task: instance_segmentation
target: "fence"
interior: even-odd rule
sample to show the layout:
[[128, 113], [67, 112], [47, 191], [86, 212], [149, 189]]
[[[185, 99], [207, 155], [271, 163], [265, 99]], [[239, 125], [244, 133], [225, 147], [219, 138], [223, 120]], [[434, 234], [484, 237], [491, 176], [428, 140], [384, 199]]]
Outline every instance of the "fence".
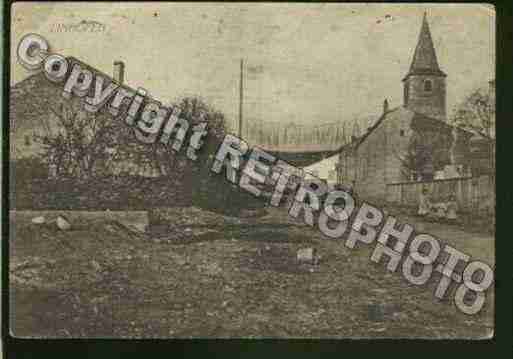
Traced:
[[334, 150], [340, 148], [343, 144], [347, 143], [347, 137], [344, 122], [312, 125], [300, 125], [292, 123], [272, 123], [268, 122], [264, 124], [261, 122], [247, 122], [247, 134], [245, 139], [252, 144], [267, 148], [272, 148], [276, 150], [291, 151], [300, 151], [304, 152], [306, 148], [313, 149], [317, 151], [328, 150]]
[[449, 195], [454, 194], [461, 212], [485, 214], [494, 214], [495, 206], [495, 176], [491, 175], [484, 175], [482, 176], [428, 181], [408, 182], [387, 184], [386, 191], [386, 201], [391, 204], [409, 207], [417, 207], [420, 194], [423, 189], [427, 189], [432, 202], [445, 201]]

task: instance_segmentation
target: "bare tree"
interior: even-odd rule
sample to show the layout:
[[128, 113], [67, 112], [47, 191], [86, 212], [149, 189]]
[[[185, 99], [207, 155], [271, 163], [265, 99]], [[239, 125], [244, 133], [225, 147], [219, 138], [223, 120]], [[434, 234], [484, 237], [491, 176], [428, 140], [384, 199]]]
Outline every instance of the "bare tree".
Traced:
[[[136, 140], [133, 128], [125, 125], [120, 121], [115, 121], [104, 114], [91, 114], [82, 110], [61, 104], [59, 109], [50, 108], [52, 114], [56, 117], [58, 125], [57, 133], [48, 133], [42, 136], [38, 136], [36, 140], [42, 143], [45, 150], [42, 158], [49, 164], [55, 164], [58, 176], [69, 176], [83, 178], [88, 178], [113, 166], [128, 162], [140, 170], [151, 169], [157, 170], [159, 175], [167, 175], [178, 172], [186, 172], [185, 167], [188, 160], [185, 156], [177, 156], [170, 146], [164, 145], [158, 141], [152, 144], [145, 144]], [[214, 152], [224, 137], [226, 121], [223, 114], [214, 110], [199, 98], [188, 97], [182, 100], [176, 105], [180, 110], [180, 116], [188, 121], [191, 128], [202, 121], [207, 122], [209, 134], [203, 147], [209, 150], [201, 150], [202, 154], [208, 151]], [[205, 159], [201, 154], [199, 159]]]
[[[188, 138], [187, 136], [178, 155], [172, 148], [172, 140], [166, 145], [158, 141], [150, 144], [142, 143], [136, 140], [134, 130], [128, 126], [124, 126], [124, 128], [119, 130], [120, 134], [115, 140], [116, 154], [115, 161], [129, 161], [141, 168], [145, 168], [157, 171], [158, 175], [161, 176], [180, 173], [180, 175], [185, 175], [190, 168], [199, 167], [195, 162], [191, 162], [183, 153], [188, 145]], [[226, 132], [225, 127], [226, 122], [223, 114], [213, 109], [200, 99], [196, 97], [188, 97], [181, 100], [178, 104], [169, 106], [170, 108], [179, 109], [180, 113], [179, 117], [188, 121], [190, 129], [201, 122], [206, 122], [208, 127], [208, 136], [206, 136], [204, 144], [197, 162], [202, 163], [200, 167], [205, 167], [204, 161], [208, 159], [203, 155], [208, 152], [211, 153], [215, 151], [222, 140]]]
[[495, 110], [495, 105], [487, 90], [481, 89], [477, 89], [472, 92], [456, 109], [451, 119], [452, 123], [459, 127], [471, 129], [478, 132], [482, 135], [488, 137], [492, 137], [492, 130], [495, 126], [493, 114]]
[[48, 133], [36, 136], [36, 140], [43, 144], [44, 149], [43, 156], [44, 161], [55, 166], [57, 176], [69, 176], [84, 179], [93, 176], [95, 172], [100, 170], [112, 160], [113, 155], [109, 149], [117, 132], [114, 122], [107, 119], [100, 115], [90, 114], [84, 111], [75, 109], [72, 107], [61, 104], [58, 109], [50, 107], [51, 114], [57, 119], [58, 127], [56, 134]]
[[443, 168], [445, 165], [450, 164], [450, 156], [448, 150], [453, 140], [450, 134], [445, 134], [435, 131], [418, 130], [414, 132], [405, 148], [400, 149], [393, 147], [394, 154], [399, 160], [401, 164], [401, 171], [404, 178], [408, 180], [412, 177], [420, 175], [424, 178], [428, 177], [428, 180], [435, 170]]

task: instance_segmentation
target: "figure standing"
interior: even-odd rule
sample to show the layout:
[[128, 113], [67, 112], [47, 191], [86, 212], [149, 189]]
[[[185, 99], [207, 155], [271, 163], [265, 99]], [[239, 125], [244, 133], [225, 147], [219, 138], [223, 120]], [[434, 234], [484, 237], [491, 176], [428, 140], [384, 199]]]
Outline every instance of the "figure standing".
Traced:
[[427, 188], [423, 188], [419, 197], [419, 202], [418, 215], [421, 216], [425, 216], [429, 214], [431, 206], [431, 203], [429, 197]]
[[447, 204], [447, 217], [446, 217], [449, 223], [453, 223], [457, 222], [458, 218], [458, 213], [457, 215], [458, 209], [458, 205], [456, 199], [456, 198], [453, 194], [449, 196], [449, 200]]

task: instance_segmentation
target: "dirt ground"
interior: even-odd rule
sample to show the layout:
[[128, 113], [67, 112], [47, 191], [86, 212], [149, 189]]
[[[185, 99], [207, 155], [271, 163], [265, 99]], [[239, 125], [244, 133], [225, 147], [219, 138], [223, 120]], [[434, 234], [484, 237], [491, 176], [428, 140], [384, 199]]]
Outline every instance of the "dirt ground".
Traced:
[[[228, 221], [220, 217], [218, 225], [198, 226], [184, 226], [162, 235], [152, 235], [128, 228], [116, 221], [98, 218], [90, 221], [76, 221], [69, 232], [59, 231], [52, 226], [31, 224], [31, 212], [17, 212], [11, 223], [10, 256], [10, 306], [12, 335], [19, 337], [139, 337], [147, 338], [240, 337], [374, 338], [378, 337], [437, 338], [489, 338], [493, 332], [493, 287], [489, 290], [485, 308], [473, 317], [459, 312], [452, 301], [453, 295], [440, 302], [433, 295], [439, 277], [432, 278], [427, 286], [416, 287], [406, 282], [399, 273], [388, 273], [384, 263], [376, 264], [369, 260], [373, 246], [345, 247], [342, 240], [329, 240], [316, 230], [294, 222], [282, 211], [275, 210], [263, 218]], [[489, 235], [468, 232], [453, 226], [419, 222], [415, 218], [403, 217], [405, 221], [439, 238], [474, 257], [494, 266], [494, 238]], [[317, 265], [301, 264], [296, 261], [297, 249], [314, 246], [322, 257]]]

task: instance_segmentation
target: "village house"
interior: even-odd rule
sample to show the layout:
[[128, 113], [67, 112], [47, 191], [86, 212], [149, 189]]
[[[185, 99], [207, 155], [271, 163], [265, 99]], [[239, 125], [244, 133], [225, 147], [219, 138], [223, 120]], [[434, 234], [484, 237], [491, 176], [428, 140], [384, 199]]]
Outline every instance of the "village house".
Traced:
[[[447, 122], [446, 103], [446, 74], [440, 69], [426, 16], [424, 13], [420, 33], [409, 71], [402, 80], [404, 89], [402, 106], [390, 109], [385, 99], [382, 114], [363, 136], [356, 138], [339, 149], [338, 178], [340, 184], [349, 186], [368, 200], [382, 202], [387, 200], [387, 184], [434, 180], [439, 179], [471, 177], [476, 171], [476, 163], [471, 152], [471, 140], [476, 133], [452, 126]], [[477, 165], [482, 173], [486, 172], [481, 163]]]
[[[42, 136], [55, 137], [62, 129], [55, 113], [59, 111], [61, 105], [70, 106], [82, 112], [82, 100], [76, 97], [67, 100], [62, 97], [62, 84], [57, 84], [47, 80], [44, 73], [40, 72], [29, 76], [23, 80], [11, 87], [9, 97], [10, 135], [10, 160], [14, 163], [28, 159], [39, 160], [44, 151], [44, 146], [38, 138]], [[126, 174], [150, 177], [157, 177], [159, 172], [149, 164], [139, 164], [129, 159], [107, 166], [110, 174]], [[113, 72], [112, 77], [114, 81], [129, 89], [124, 83], [125, 71], [125, 64], [120, 61], [115, 61], [113, 65]], [[70, 58], [70, 61], [77, 63], [106, 78], [110, 78], [110, 76], [74, 58]], [[96, 115], [112, 121], [111, 116], [102, 108]], [[45, 169], [44, 177], [52, 177], [52, 165]], [[98, 167], [102, 167], [99, 160]], [[38, 171], [40, 176], [42, 171]]]

